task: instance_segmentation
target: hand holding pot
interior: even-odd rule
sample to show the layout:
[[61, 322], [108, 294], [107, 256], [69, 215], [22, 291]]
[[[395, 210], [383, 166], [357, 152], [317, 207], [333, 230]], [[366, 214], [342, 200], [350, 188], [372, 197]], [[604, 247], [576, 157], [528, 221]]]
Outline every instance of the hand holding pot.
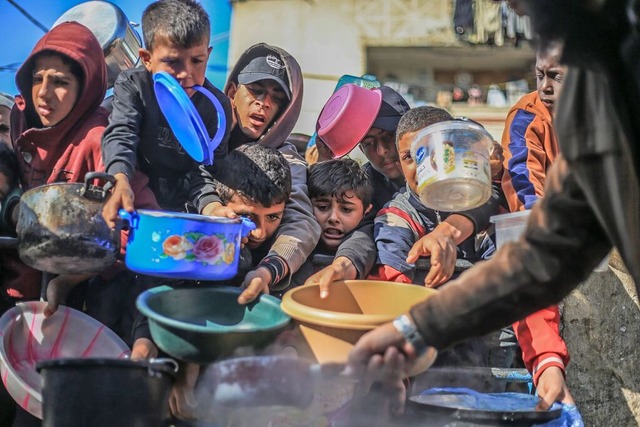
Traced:
[[567, 404], [575, 404], [575, 403], [567, 387], [564, 375], [561, 369], [556, 366], [551, 366], [544, 370], [544, 372], [540, 375], [536, 389], [537, 393], [541, 400], [537, 406], [536, 410], [548, 410], [556, 402], [561, 402]]
[[114, 175], [115, 181], [114, 186], [110, 195], [104, 204], [102, 213], [105, 221], [110, 228], [115, 228], [118, 218], [119, 220], [118, 211], [121, 207], [128, 212], [132, 213], [134, 210], [134, 193], [126, 175], [122, 173], [119, 173]]
[[265, 294], [269, 294], [269, 284], [272, 280], [271, 273], [266, 267], [260, 267], [248, 273], [243, 281], [242, 286], [244, 289], [238, 298], [238, 304], [247, 304], [253, 301], [263, 293]]

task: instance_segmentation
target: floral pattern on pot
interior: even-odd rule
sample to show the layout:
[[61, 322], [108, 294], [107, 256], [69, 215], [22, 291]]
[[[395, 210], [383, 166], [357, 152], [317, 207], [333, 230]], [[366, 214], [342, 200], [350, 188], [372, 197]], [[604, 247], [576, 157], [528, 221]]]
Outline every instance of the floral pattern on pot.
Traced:
[[205, 265], [231, 264], [234, 260], [235, 252], [235, 246], [233, 242], [228, 241], [234, 239], [232, 235], [230, 240], [222, 234], [207, 235], [199, 232], [188, 232], [181, 235], [170, 235], [163, 241], [162, 246], [163, 252], [159, 258], [166, 258], [170, 257], [177, 261], [183, 260], [189, 262], [199, 262]]

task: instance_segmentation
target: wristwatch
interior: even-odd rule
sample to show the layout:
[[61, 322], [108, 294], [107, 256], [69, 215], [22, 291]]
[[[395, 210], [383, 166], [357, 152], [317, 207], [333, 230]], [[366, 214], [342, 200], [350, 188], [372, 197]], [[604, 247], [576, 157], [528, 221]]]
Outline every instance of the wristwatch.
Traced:
[[426, 352], [428, 347], [423, 337], [420, 333], [411, 319], [405, 314], [395, 318], [392, 324], [404, 337], [406, 341], [414, 347], [417, 357], [422, 356]]

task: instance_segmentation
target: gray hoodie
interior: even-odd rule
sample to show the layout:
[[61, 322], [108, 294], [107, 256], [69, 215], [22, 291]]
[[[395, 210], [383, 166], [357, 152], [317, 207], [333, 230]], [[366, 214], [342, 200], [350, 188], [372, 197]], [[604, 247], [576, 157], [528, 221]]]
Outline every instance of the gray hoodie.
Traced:
[[[292, 190], [290, 198], [287, 202], [282, 222], [276, 233], [276, 238], [268, 255], [278, 255], [287, 262], [291, 274], [295, 273], [302, 265], [315, 248], [321, 233], [321, 229], [313, 214], [313, 208], [308, 195], [306, 163], [292, 144], [286, 142], [296, 123], [301, 111], [303, 92], [302, 72], [298, 63], [289, 53], [277, 47], [261, 43], [250, 47], [242, 54], [231, 72], [223, 92], [228, 93], [232, 83], [237, 83], [237, 74], [254, 58], [269, 53], [277, 53], [285, 64], [288, 76], [291, 100], [282, 113], [257, 141], [250, 140], [237, 128], [232, 132], [229, 142], [229, 148], [233, 149], [247, 142], [256, 142], [269, 147], [277, 149], [284, 155], [291, 167], [292, 183]], [[288, 286], [289, 280], [287, 280], [274, 288], [275, 291]]]

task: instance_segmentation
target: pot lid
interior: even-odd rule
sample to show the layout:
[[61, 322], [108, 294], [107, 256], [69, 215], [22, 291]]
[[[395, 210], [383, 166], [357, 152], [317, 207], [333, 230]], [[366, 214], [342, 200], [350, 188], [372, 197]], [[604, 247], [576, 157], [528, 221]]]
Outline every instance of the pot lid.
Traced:
[[178, 141], [188, 154], [198, 163], [211, 164], [213, 160], [213, 150], [211, 146], [207, 130], [193, 103], [176, 79], [166, 72], [159, 72], [154, 74], [154, 90], [159, 105], [162, 112]]

